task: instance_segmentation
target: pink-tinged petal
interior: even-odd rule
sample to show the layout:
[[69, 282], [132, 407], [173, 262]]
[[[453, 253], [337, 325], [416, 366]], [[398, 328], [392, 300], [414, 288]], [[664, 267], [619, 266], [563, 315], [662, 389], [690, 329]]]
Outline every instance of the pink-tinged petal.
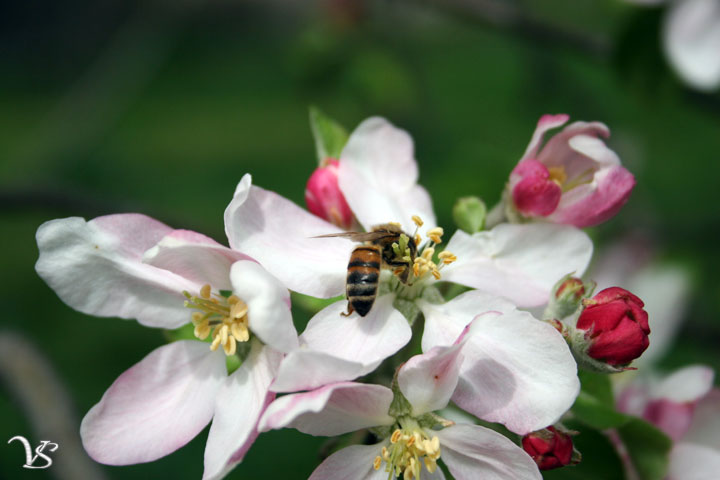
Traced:
[[443, 279], [475, 288], [507, 298], [519, 306], [526, 307], [540, 306], [547, 303], [552, 288], [557, 281], [569, 272], [580, 277], [589, 264], [592, 253], [592, 242], [585, 233], [573, 227], [548, 224], [525, 224], [521, 225], [501, 224], [489, 231], [471, 235], [459, 230], [452, 236], [446, 249], [455, 254], [458, 260], [442, 269]]
[[[215, 291], [231, 289], [230, 276], [230, 266], [235, 262], [241, 260], [254, 260], [248, 256], [221, 245], [210, 238], [196, 232], [184, 230], [175, 230], [143, 254], [143, 262], [150, 265], [170, 271], [196, 283], [198, 288], [209, 283]], [[199, 291], [194, 291], [190, 292], [197, 295]]]
[[669, 465], [666, 480], [711, 480], [716, 479], [720, 470], [720, 450], [697, 444], [683, 442], [675, 445], [670, 453]]
[[377, 298], [371, 310], [364, 318], [355, 313], [347, 317], [341, 315], [347, 308], [347, 301], [339, 301], [325, 308], [311, 319], [301, 337], [301, 342], [306, 349], [331, 355], [343, 360], [368, 365], [376, 364], [398, 351], [410, 340], [411, 330], [404, 316], [392, 307], [394, 295], [384, 295]]
[[84, 313], [99, 316], [135, 319], [142, 324], [155, 327], [174, 328], [189, 322], [189, 311], [183, 307], [182, 291], [194, 289], [195, 283], [172, 272], [142, 263], [142, 254], [173, 230], [152, 218], [137, 214], [120, 214], [96, 218], [88, 222], [78, 217], [54, 220], [45, 223], [38, 228], [37, 239], [40, 255], [36, 265], [37, 272], [67, 305]]
[[[464, 361], [461, 367], [459, 380], [453, 399], [457, 405], [484, 420], [502, 423], [516, 433], [525, 434], [552, 424], [572, 405], [579, 391], [579, 384], [575, 362], [564, 339], [553, 327], [532, 317], [529, 313], [512, 309], [479, 292], [468, 292], [443, 305], [423, 304], [423, 310], [427, 327], [439, 324], [458, 331], [475, 317], [472, 328], [478, 332], [470, 336], [463, 350]], [[432, 344], [432, 340], [426, 340], [430, 332], [424, 332], [423, 346]], [[501, 315], [481, 315], [489, 310]]]
[[205, 459], [204, 480], [222, 478], [241, 461], [258, 434], [257, 425], [264, 410], [274, 398], [275, 394], [268, 390], [279, 365], [282, 354], [253, 341], [251, 352], [238, 369], [226, 379], [216, 398], [213, 421], [210, 429], [205, 451]]
[[337, 227], [304, 210], [278, 194], [251, 185], [251, 177], [247, 173], [238, 185], [233, 199], [225, 211], [225, 228], [231, 247], [244, 253], [259, 261], [268, 271], [278, 278], [291, 290], [316, 297], [329, 298], [344, 293], [345, 279], [348, 260], [355, 244], [346, 239], [336, 238], [312, 238], [317, 236], [342, 232]]
[[601, 168], [619, 165], [620, 161], [617, 155], [605, 145], [601, 138], [608, 138], [610, 134], [608, 127], [600, 122], [574, 122], [552, 137], [536, 158], [548, 167], [561, 167], [567, 177], [566, 182], [571, 184], [588, 180], [594, 172]]
[[536, 155], [541, 145], [544, 135], [547, 131], [561, 126], [569, 120], [569, 116], [566, 114], [551, 115], [547, 114], [541, 117], [534, 132], [530, 142], [522, 158], [525, 159], [538, 156]]
[[[475, 333], [475, 329], [471, 327], [474, 323], [465, 328], [458, 339], [450, 346], [437, 346], [423, 354], [413, 356], [401, 366], [397, 376], [398, 384], [401, 391], [412, 406], [412, 415], [417, 416], [447, 407], [458, 382], [458, 377], [463, 359], [462, 349], [470, 337]], [[496, 312], [488, 312], [487, 314], [500, 314]]]
[[255, 262], [242, 260], [232, 265], [230, 276], [232, 283], [232, 292], [248, 305], [248, 320], [250, 330], [254, 333], [266, 344], [282, 352], [288, 352], [298, 347], [297, 333], [293, 323], [289, 303], [289, 293], [285, 286], [277, 279]]
[[305, 347], [301, 347], [288, 353], [281, 364], [279, 371], [271, 389], [276, 392], [293, 392], [313, 389], [330, 384], [354, 379], [369, 373], [379, 366], [381, 360], [371, 364], [344, 360], [329, 354], [310, 350]]
[[629, 199], [636, 182], [634, 176], [622, 166], [617, 165], [597, 172], [592, 182], [574, 188], [563, 195], [557, 208], [553, 214], [548, 217], [551, 221], [564, 224], [574, 225], [581, 228], [596, 225], [613, 217]]
[[175, 342], [158, 348], [121, 375], [105, 393], [99, 403], [92, 407], [83, 420], [80, 429], [84, 448], [93, 459], [101, 463], [112, 465], [124, 465], [149, 462], [170, 454], [184, 445], [199, 433], [212, 418], [216, 394], [226, 377], [225, 356], [219, 352], [211, 352], [206, 343], [188, 340]]
[[534, 461], [525, 452], [506, 437], [489, 429], [473, 425], [455, 425], [448, 428], [435, 432], [439, 438], [442, 451], [441, 457], [447, 467], [456, 480], [542, 480], [542, 477]]
[[531, 158], [520, 162], [511, 175], [511, 189], [514, 205], [524, 216], [546, 216], [554, 212], [560, 201], [562, 193], [560, 185], [551, 179], [547, 168], [537, 160]]
[[708, 446], [720, 452], [720, 389], [714, 388], [696, 404], [692, 422], [688, 431], [684, 438], [684, 441]]
[[422, 350], [426, 352], [438, 345], [448, 346], [453, 344], [475, 317], [489, 312], [498, 313], [511, 313], [517, 310], [516, 306], [502, 298], [479, 291], [473, 290], [462, 294], [443, 304], [433, 304], [422, 301], [420, 305], [425, 317], [425, 322], [422, 340]]
[[709, 367], [701, 365], [695, 365], [682, 368], [667, 377], [661, 382], [653, 387], [650, 395], [654, 399], [663, 399], [678, 403], [696, 402], [709, 393], [712, 388], [714, 379], [714, 371]]
[[720, 87], [720, 18], [720, 6], [716, 0], [686, 0], [671, 3], [663, 28], [663, 41], [665, 52], [670, 63], [681, 78], [689, 85], [699, 90], [710, 92]]
[[681, 440], [688, 430], [691, 424], [693, 415], [693, 405], [690, 403], [678, 403], [663, 399], [648, 402], [642, 415], [643, 418], [657, 427], [667, 435], [675, 442]]
[[362, 122], [352, 134], [342, 152], [338, 177], [340, 188], [359, 222], [367, 229], [379, 224], [394, 222], [400, 223], [405, 231], [412, 234], [416, 227], [411, 218], [414, 214], [419, 216], [426, 222], [420, 231], [423, 236], [426, 229], [435, 227], [436, 221], [430, 198], [425, 189], [417, 184], [418, 176], [418, 167], [415, 159], [412, 139], [408, 133], [395, 127], [384, 118], [373, 117]]
[[334, 436], [366, 428], [393, 424], [394, 419], [387, 414], [393, 398], [392, 391], [385, 386], [347, 382], [329, 385], [313, 391], [288, 395], [279, 398], [270, 405], [260, 421], [259, 430], [264, 431], [289, 427], [311, 435], [320, 436]]
[[[378, 471], [374, 469], [373, 463], [376, 457], [381, 454], [382, 446], [387, 444], [387, 441], [372, 445], [353, 445], [342, 449], [334, 453], [327, 458], [317, 467], [309, 478], [309, 480], [388, 480], [388, 474], [382, 466]], [[425, 472], [423, 472], [423, 478], [425, 478]]]

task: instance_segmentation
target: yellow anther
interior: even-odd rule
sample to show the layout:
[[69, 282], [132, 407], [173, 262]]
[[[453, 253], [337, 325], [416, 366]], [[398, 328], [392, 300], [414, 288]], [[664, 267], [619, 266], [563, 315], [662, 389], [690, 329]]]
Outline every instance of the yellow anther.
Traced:
[[567, 179], [567, 175], [563, 166], [551, 166], [553, 167], [548, 167], [549, 179], [554, 182], [559, 186], [561, 186], [565, 183]]
[[434, 473], [437, 467], [437, 461], [426, 456], [424, 460], [425, 465], [429, 473]]
[[379, 470], [381, 465], [382, 465], [382, 460], [383, 460], [380, 456], [376, 456], [374, 460], [373, 465], [374, 470]]
[[393, 433], [390, 439], [391, 443], [394, 444], [398, 442], [401, 438], [403, 433], [400, 429], [396, 429]]
[[413, 266], [413, 272], [416, 277], [419, 277], [419, 265], [416, 261]]
[[418, 227], [422, 227], [424, 223], [422, 219], [418, 216], [416, 215], [414, 215], [411, 217], [413, 221]]
[[187, 299], [184, 306], [198, 310], [191, 314], [191, 319], [194, 326], [194, 335], [202, 341], [212, 334], [212, 341], [209, 348], [215, 352], [221, 345], [226, 355], [234, 355], [237, 349], [237, 342], [247, 342], [250, 338], [250, 333], [248, 327], [248, 305], [235, 295], [227, 297], [219, 295], [212, 296], [211, 286], [206, 284], [201, 288], [199, 297], [192, 296], [188, 292], [184, 292]]
[[435, 252], [434, 248], [429, 247], [424, 249], [421, 257], [427, 261], [431, 261], [433, 256]]
[[444, 233], [444, 231], [442, 227], [433, 227], [435, 228], [429, 230], [427, 233], [427, 237], [433, 236], [437, 236], [442, 237]]
[[440, 273], [437, 269], [433, 269], [432, 272], [433, 277], [437, 280], [439, 280], [441, 278], [441, 274]]
[[449, 264], [457, 260], [457, 257], [453, 254], [452, 253], [447, 251], [444, 251], [439, 254], [439, 258], [441, 259], [443, 264]]
[[420, 245], [421, 243], [422, 238], [419, 234], [415, 234], [414, 239], [416, 245]]

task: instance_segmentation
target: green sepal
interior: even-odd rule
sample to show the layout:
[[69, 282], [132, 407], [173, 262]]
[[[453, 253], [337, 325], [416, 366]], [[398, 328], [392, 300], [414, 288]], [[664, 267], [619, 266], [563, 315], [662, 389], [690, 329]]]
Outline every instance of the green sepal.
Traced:
[[219, 290], [219, 294], [223, 297], [227, 299], [228, 298], [232, 295], [232, 291], [230, 290]]
[[571, 410], [577, 420], [597, 430], [602, 430], [620, 427], [631, 421], [632, 417], [619, 412], [615, 408], [610, 380], [608, 375], [581, 371], [579, 375], [581, 382], [581, 390]]
[[311, 106], [309, 110], [309, 116], [311, 128], [315, 143], [319, 166], [323, 166], [325, 161], [329, 158], [339, 159], [341, 153], [348, 139], [348, 132], [337, 122], [323, 113], [318, 108]]
[[192, 323], [188, 323], [178, 328], [171, 330], [164, 330], [163, 334], [168, 343], [171, 343], [180, 340], [197, 340], [194, 334], [194, 326]]
[[397, 370], [392, 382], [391, 389], [394, 396], [388, 411], [388, 415], [395, 418], [411, 416], [412, 410], [412, 406], [400, 389], [397, 380]]
[[669, 460], [669, 454], [672, 447], [672, 440], [659, 429], [646, 421], [639, 418], [633, 417], [617, 431], [626, 448], [640, 480], [663, 480], [666, 476]]
[[396, 297], [393, 303], [393, 305], [406, 319], [411, 326], [412, 326], [420, 314], [421, 310], [413, 300], [408, 300]]
[[387, 438], [391, 436], [396, 426], [395, 424], [387, 426], [377, 426], [369, 428], [368, 431], [374, 435], [379, 439], [383, 439]]
[[487, 208], [485, 204], [480, 198], [473, 196], [459, 198], [455, 203], [452, 211], [453, 219], [458, 228], [468, 233], [472, 234], [484, 230], [487, 213]]

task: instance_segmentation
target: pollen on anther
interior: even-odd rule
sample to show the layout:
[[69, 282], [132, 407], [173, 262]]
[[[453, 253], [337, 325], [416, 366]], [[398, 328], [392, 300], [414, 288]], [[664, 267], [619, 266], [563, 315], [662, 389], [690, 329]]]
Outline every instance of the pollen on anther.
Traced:
[[418, 227], [422, 227], [424, 223], [422, 219], [418, 216], [416, 215], [414, 215], [411, 217], [413, 221]]
[[380, 456], [376, 456], [374, 460], [373, 465], [374, 470], [379, 470], [382, 463], [382, 459]]
[[396, 429], [393, 433], [390, 439], [391, 443], [394, 444], [398, 442], [402, 436], [402, 432], [400, 429]]
[[210, 298], [211, 290], [211, 286], [208, 284], [206, 284], [201, 287], [200, 292], [200, 296], [203, 298], [208, 299]]

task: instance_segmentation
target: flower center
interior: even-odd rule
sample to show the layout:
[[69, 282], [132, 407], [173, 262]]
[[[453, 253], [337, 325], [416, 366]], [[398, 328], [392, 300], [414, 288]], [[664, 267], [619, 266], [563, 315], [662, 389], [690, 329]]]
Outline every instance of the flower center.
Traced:
[[[428, 275], [432, 275], [438, 281], [441, 277], [440, 270], [443, 265], [452, 263], [458, 259], [452, 252], [445, 251], [439, 252], [437, 263], [432, 259], [435, 254], [435, 246], [442, 243], [442, 237], [445, 231], [440, 227], [435, 227], [427, 232], [428, 240], [423, 246], [423, 238], [417, 233], [417, 228], [414, 234], [414, 242], [419, 248], [420, 254], [412, 259], [410, 250], [408, 246], [408, 239], [404, 234], [400, 234], [400, 240], [392, 245], [396, 257], [406, 260], [408, 263], [412, 260], [412, 267], [413, 278], [408, 284], [412, 285], [417, 281]], [[415, 214], [412, 218], [418, 228], [424, 224], [423, 220]], [[395, 270], [393, 273], [399, 275], [403, 273], [404, 267]]]
[[402, 476], [403, 480], [411, 480], [416, 479], [420, 480], [422, 466], [423, 462], [428, 472], [433, 473], [437, 468], [437, 462], [441, 454], [439, 438], [434, 435], [431, 439], [422, 427], [417, 426], [409, 428], [396, 429], [390, 438], [390, 448], [383, 446], [381, 454], [374, 459], [373, 466], [375, 470], [379, 470], [384, 461], [386, 465], [385, 470], [391, 476], [398, 477]]
[[553, 181], [561, 188], [567, 179], [567, 175], [563, 166], [552, 166], [548, 168], [549, 176], [549, 180]]
[[183, 292], [186, 297], [185, 306], [195, 310], [191, 317], [194, 327], [194, 335], [201, 340], [205, 340], [212, 332], [212, 341], [209, 348], [214, 351], [221, 345], [226, 355], [230, 356], [235, 354], [238, 342], [247, 342], [251, 336], [248, 327], [248, 306], [240, 298], [228, 291], [221, 291], [217, 294], [213, 293], [210, 285], [206, 284], [200, 290], [199, 296], [192, 296], [187, 292]]

